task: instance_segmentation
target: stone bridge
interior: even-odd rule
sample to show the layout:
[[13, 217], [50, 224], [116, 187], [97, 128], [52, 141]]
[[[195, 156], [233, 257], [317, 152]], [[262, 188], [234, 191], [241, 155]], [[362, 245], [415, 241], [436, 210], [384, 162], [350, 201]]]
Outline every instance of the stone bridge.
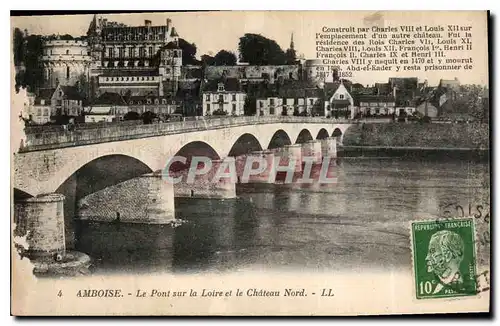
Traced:
[[[98, 126], [77, 126], [72, 130], [65, 130], [58, 127], [34, 129], [27, 133], [20, 149], [14, 156], [13, 186], [15, 207], [14, 220], [18, 227], [20, 236], [29, 231], [28, 243], [33, 256], [67, 252], [66, 248], [72, 246], [75, 238], [73, 217], [84, 219], [99, 215], [101, 220], [146, 223], [169, 223], [175, 218], [174, 197], [200, 195], [210, 198], [230, 198], [236, 196], [235, 183], [211, 186], [201, 185], [196, 188], [170, 185], [155, 173], [164, 169], [169, 159], [175, 156], [208, 156], [216, 161], [228, 157], [237, 158], [269, 150], [287, 152], [292, 156], [308, 148], [324, 156], [336, 156], [336, 143], [341, 143], [345, 131], [351, 126], [351, 122], [322, 118], [292, 117], [227, 117], [167, 123], [143, 124], [128, 122]], [[133, 190], [128, 189], [128, 182]]]
[[346, 129], [352, 125], [346, 121], [338, 121], [322, 118], [284, 117], [236, 117], [234, 118], [213, 119], [143, 125], [116, 124], [101, 128], [87, 128], [82, 130], [41, 132], [28, 134], [25, 145], [14, 157], [14, 188], [33, 196], [41, 194], [55, 192], [62, 184], [83, 167], [94, 161], [107, 156], [121, 156], [121, 166], [112, 166], [112, 170], [121, 169], [131, 161], [140, 161], [151, 171], [158, 171], [164, 168], [169, 158], [181, 153], [186, 156], [195, 155], [206, 155], [218, 160], [229, 155], [236, 156], [252, 151], [270, 149], [335, 136], [341, 142]]

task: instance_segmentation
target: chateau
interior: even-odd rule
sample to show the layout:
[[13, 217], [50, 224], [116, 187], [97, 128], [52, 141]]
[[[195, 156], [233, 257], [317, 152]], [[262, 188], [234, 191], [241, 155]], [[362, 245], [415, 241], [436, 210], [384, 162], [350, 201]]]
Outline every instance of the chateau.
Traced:
[[59, 84], [64, 85], [85, 87], [90, 99], [94, 99], [107, 92], [117, 93], [122, 95], [139, 97], [143, 96], [168, 97], [176, 95], [182, 64], [182, 51], [178, 45], [179, 37], [170, 19], [166, 20], [165, 25], [153, 26], [151, 21], [146, 20], [143, 26], [126, 26], [94, 15], [87, 32], [86, 39], [62, 40], [45, 40], [42, 60], [44, 69], [45, 87], [54, 88]]

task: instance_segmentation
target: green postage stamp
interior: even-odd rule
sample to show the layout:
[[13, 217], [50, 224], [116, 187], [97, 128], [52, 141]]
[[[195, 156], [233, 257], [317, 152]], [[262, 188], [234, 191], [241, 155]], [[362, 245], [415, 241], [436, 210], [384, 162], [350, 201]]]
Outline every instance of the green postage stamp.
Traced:
[[412, 222], [411, 226], [413, 249], [413, 258], [416, 295], [417, 299], [452, 297], [476, 295], [476, 264], [474, 219], [470, 218], [461, 219]]

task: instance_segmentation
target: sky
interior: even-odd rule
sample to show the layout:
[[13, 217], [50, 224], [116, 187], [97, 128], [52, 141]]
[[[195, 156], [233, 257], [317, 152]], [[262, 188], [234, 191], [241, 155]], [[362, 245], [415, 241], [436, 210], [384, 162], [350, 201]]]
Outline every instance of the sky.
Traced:
[[[246, 33], [256, 33], [275, 40], [285, 51], [289, 46], [292, 32], [297, 54], [303, 54], [307, 60], [316, 57], [315, 34], [321, 31], [323, 27], [372, 26], [396, 26], [403, 24], [416, 24], [434, 26], [438, 24], [461, 24], [473, 25], [473, 34], [474, 51], [465, 55], [473, 57], [474, 69], [467, 71], [410, 72], [403, 73], [385, 72], [356, 73], [351, 80], [365, 85], [377, 82], [386, 82], [389, 77], [418, 77], [420, 81], [428, 80], [429, 85], [437, 85], [440, 79], [452, 79], [456, 77], [464, 84], [476, 84], [487, 85], [488, 78], [486, 16], [480, 12], [371, 12], [355, 11], [345, 12], [311, 11], [223, 11], [219, 12], [177, 12], [155, 13], [117, 14], [100, 15], [105, 18], [132, 26], [144, 25], [144, 20], [151, 20], [153, 25], [165, 25], [166, 18], [170, 18], [180, 37], [197, 45], [197, 58], [204, 54], [214, 54], [223, 49], [237, 53], [239, 38]], [[29, 33], [46, 35], [55, 34], [70, 34], [74, 36], [85, 36], [93, 15], [77, 15], [61, 16], [41, 16], [11, 17], [11, 28], [27, 29]]]

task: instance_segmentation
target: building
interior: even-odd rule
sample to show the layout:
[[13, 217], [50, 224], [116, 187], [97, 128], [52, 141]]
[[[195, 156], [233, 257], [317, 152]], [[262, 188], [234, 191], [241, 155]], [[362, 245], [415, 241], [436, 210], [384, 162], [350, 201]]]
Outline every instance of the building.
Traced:
[[431, 118], [435, 118], [438, 116], [439, 112], [438, 108], [433, 104], [431, 100], [426, 99], [420, 103], [416, 106], [416, 111], [420, 113], [423, 116], [427, 116]]
[[76, 87], [72, 86], [64, 86], [59, 84], [54, 91], [51, 100], [51, 116], [80, 116], [83, 111], [83, 98]]
[[85, 112], [85, 123], [102, 122], [106, 122], [119, 121], [123, 120], [123, 116], [129, 111], [129, 107], [125, 100], [120, 94], [114, 93], [106, 92], [99, 97]]
[[354, 104], [354, 100], [352, 96], [345, 86], [342, 81], [335, 83], [331, 83], [325, 84], [324, 90], [325, 90], [324, 112], [324, 116], [330, 118], [353, 118], [354, 110], [353, 111]]
[[63, 40], [59, 39], [45, 39], [43, 43], [43, 54], [41, 60], [43, 66], [44, 82], [44, 87], [49, 88], [55, 88], [58, 84], [73, 86], [83, 79], [87, 79], [92, 59], [90, 55], [87, 41], [81, 39], [67, 40]]
[[234, 116], [243, 115], [246, 96], [246, 93], [242, 91], [241, 85], [237, 79], [231, 78], [209, 81], [204, 85], [202, 95], [202, 113], [204, 116], [208, 115], [229, 115]]
[[51, 121], [51, 111], [50, 100], [53, 93], [54, 89], [48, 89], [41, 92], [39, 96], [37, 96], [33, 93], [29, 93], [27, 103], [24, 104], [23, 117], [27, 122], [29, 124], [43, 124], [47, 123]]
[[277, 85], [276, 87], [262, 90], [257, 96], [256, 101], [256, 115], [260, 116], [269, 115], [308, 116], [323, 115], [322, 100], [323, 102], [323, 90], [313, 86], [309, 83], [301, 82], [289, 82], [282, 85]]
[[172, 24], [171, 20], [167, 19], [164, 25], [153, 26], [151, 20], [146, 20], [142, 26], [130, 26], [110, 21], [95, 15], [87, 32], [87, 37], [89, 52], [92, 58], [92, 64], [89, 72], [91, 87], [90, 96], [97, 97], [106, 92], [112, 92], [132, 96], [145, 96], [152, 93], [157, 97], [170, 96], [175, 96], [178, 88], [178, 83], [181, 76], [182, 52], [178, 45], [179, 36]]

